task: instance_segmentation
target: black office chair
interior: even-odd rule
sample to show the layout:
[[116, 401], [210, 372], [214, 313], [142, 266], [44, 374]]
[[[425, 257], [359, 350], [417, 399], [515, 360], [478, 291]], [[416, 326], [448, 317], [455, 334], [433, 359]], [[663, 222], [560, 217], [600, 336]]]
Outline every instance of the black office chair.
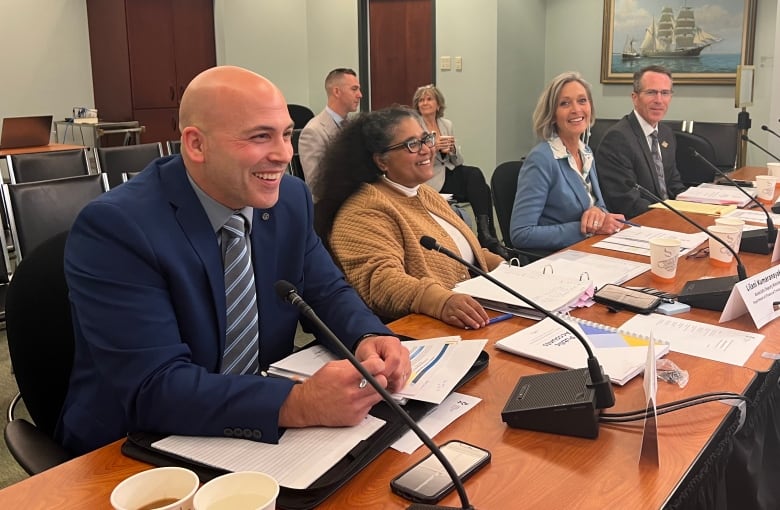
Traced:
[[294, 123], [294, 129], [303, 129], [308, 121], [312, 119], [315, 116], [312, 110], [306, 106], [294, 104], [288, 104], [288, 112]]
[[96, 148], [97, 156], [96, 160], [98, 171], [108, 175], [109, 188], [113, 188], [122, 184], [122, 172], [142, 171], [149, 163], [158, 158], [163, 156], [163, 148], [160, 142], [143, 144], [111, 147], [100, 147]]
[[5, 442], [12, 456], [29, 475], [37, 474], [70, 459], [71, 455], [53, 439], [53, 435], [65, 398], [73, 362], [74, 342], [69, 300], [63, 265], [66, 230], [42, 243], [18, 265], [7, 293], [7, 342], [14, 374], [21, 397], [34, 424], [15, 415], [15, 408], [20, 398], [16, 397], [9, 408], [9, 421], [4, 430]]
[[69, 230], [77, 215], [87, 203], [107, 190], [106, 177], [103, 173], [19, 184], [4, 185], [4, 193], [18, 262], [37, 246], [47, 239], [62, 231]]
[[11, 269], [6, 240], [2, 229], [0, 229], [0, 310], [0, 323], [4, 323], [6, 319], [5, 307], [7, 291], [11, 277]]
[[504, 162], [498, 165], [492, 174], [490, 186], [493, 199], [493, 204], [504, 244], [523, 264], [541, 258], [550, 253], [519, 248], [512, 245], [510, 235], [510, 222], [516, 193], [518, 176], [524, 162], [524, 160]]
[[11, 155], [6, 156], [9, 176], [11, 184], [39, 181], [90, 174], [87, 155], [85, 149], [69, 150]]
[[709, 182], [713, 182], [715, 177], [715, 171], [708, 165], [698, 158], [694, 157], [692, 151], [694, 150], [710, 162], [713, 162], [715, 158], [715, 150], [712, 145], [707, 139], [694, 134], [674, 131], [676, 143], [676, 165], [684, 185], [691, 186], [697, 186], [702, 183]]
[[714, 151], [713, 157], [710, 161], [721, 170], [728, 173], [732, 171], [736, 168], [737, 160], [737, 154], [740, 141], [740, 132], [736, 123], [724, 123], [708, 122], [688, 121], [688, 132], [706, 139], [709, 141]]
[[166, 146], [168, 155], [180, 154], [181, 150], [181, 140], [170, 140], [166, 142]]
[[304, 175], [301, 164], [300, 159], [298, 148], [298, 145], [300, 134], [302, 130], [297, 128], [293, 130], [292, 139], [293, 155], [289, 165], [289, 173], [305, 181]]
[[616, 123], [620, 119], [596, 119], [593, 126], [590, 127], [590, 136], [587, 141], [587, 144], [594, 154], [595, 154], [605, 133], [612, 125]]

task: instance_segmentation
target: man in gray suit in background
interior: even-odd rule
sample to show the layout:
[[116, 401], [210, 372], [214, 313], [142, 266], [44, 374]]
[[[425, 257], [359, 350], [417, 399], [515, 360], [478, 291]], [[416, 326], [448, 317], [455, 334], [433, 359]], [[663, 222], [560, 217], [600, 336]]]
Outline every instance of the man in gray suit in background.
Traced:
[[634, 187], [637, 183], [663, 199], [673, 198], [686, 189], [676, 166], [676, 144], [672, 129], [661, 123], [667, 112], [673, 94], [671, 73], [664, 67], [653, 65], [638, 70], [634, 75], [632, 97], [634, 110], [607, 130], [595, 154], [595, 160], [602, 195], [610, 212], [624, 214], [627, 219], [645, 212], [653, 201], [643, 196]]
[[319, 175], [319, 165], [329, 141], [338, 133], [341, 124], [346, 118], [349, 113], [357, 111], [362, 97], [360, 85], [355, 71], [348, 68], [338, 68], [331, 71], [327, 76], [325, 82], [325, 88], [327, 95], [327, 104], [324, 110], [309, 121], [301, 132], [298, 144], [298, 151], [305, 180], [312, 192], [314, 201], [318, 200], [316, 186]]

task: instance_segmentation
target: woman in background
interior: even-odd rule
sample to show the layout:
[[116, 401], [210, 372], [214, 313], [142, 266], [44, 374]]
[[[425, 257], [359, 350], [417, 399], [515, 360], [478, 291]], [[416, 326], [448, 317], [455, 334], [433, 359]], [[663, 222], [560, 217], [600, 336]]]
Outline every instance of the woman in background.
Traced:
[[581, 138], [590, 128], [594, 117], [590, 85], [577, 72], [567, 72], [557, 76], [548, 84], [538, 100], [533, 116], [534, 130], [542, 142], [536, 145], [528, 155], [520, 171], [510, 224], [511, 245], [518, 249], [532, 249], [552, 252], [564, 248], [595, 234], [613, 234], [621, 229], [623, 216], [607, 212], [600, 190], [592, 152]]
[[480, 168], [463, 165], [463, 158], [457, 148], [451, 121], [442, 116], [446, 107], [444, 97], [435, 85], [427, 85], [418, 88], [413, 97], [413, 107], [422, 115], [427, 132], [436, 133], [437, 138], [435, 147], [434, 174], [427, 184], [441, 193], [451, 194], [456, 201], [470, 203], [476, 219], [478, 239], [481, 245], [506, 259], [510, 258], [508, 251], [496, 238], [493, 216], [493, 208], [490, 189]]
[[409, 108], [392, 107], [358, 115], [346, 125], [328, 147], [322, 165], [322, 190], [315, 214], [315, 229], [328, 245], [348, 280], [372, 310], [384, 319], [395, 319], [411, 313], [426, 314], [458, 327], [480, 328], [487, 324], [488, 317], [482, 306], [472, 297], [452, 291], [456, 283], [470, 278], [468, 270], [459, 263], [438, 252], [424, 249], [419, 243], [422, 236], [433, 236], [440, 244], [486, 271], [494, 269], [504, 259], [481, 247], [475, 235], [437, 192], [425, 184], [432, 177], [436, 135], [426, 131], [418, 114]]

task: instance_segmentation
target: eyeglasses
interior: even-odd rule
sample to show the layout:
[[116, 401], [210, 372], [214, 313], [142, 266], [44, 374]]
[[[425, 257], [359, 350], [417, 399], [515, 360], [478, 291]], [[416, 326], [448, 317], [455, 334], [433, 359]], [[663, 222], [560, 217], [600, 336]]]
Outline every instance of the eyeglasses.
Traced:
[[654, 97], [659, 95], [663, 98], [670, 98], [673, 94], [673, 90], [671, 89], [658, 90], [654, 89], [646, 89], [639, 92], [646, 97]]
[[436, 133], [425, 133], [421, 139], [413, 139], [404, 141], [387, 147], [382, 150], [381, 153], [385, 153], [394, 150], [405, 147], [410, 153], [418, 153], [421, 149], [423, 144], [430, 148], [434, 147], [436, 142]]
[[701, 258], [708, 257], [709, 255], [709, 247], [704, 247], [699, 249], [693, 252], [688, 253], [686, 256], [687, 259], [694, 258]]

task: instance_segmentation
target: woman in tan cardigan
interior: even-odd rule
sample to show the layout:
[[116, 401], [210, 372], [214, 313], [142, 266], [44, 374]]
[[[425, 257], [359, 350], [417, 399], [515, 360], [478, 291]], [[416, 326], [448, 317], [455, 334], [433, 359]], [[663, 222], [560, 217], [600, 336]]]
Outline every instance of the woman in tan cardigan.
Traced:
[[470, 277], [466, 268], [440, 253], [423, 249], [418, 240], [425, 235], [436, 238], [439, 243], [485, 270], [494, 269], [503, 259], [480, 246], [477, 237], [436, 191], [424, 184], [433, 174], [433, 150], [436, 136], [425, 131], [419, 114], [408, 108], [393, 107], [363, 114], [351, 120], [329, 147], [323, 160], [315, 225], [350, 282], [374, 312], [386, 319], [394, 319], [410, 313], [428, 314], [456, 327], [480, 328], [487, 324], [488, 317], [481, 305], [470, 296], [453, 292], [453, 285]]

